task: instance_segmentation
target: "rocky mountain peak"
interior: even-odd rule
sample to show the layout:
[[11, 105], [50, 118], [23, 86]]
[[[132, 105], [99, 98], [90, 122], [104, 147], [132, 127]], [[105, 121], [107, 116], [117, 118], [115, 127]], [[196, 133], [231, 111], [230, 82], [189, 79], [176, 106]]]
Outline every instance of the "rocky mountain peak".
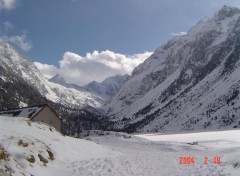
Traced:
[[55, 76], [49, 79], [50, 82], [61, 83], [66, 83], [65, 79], [59, 74], [56, 74]]
[[233, 7], [225, 5], [217, 12], [216, 13], [214, 17], [215, 17], [219, 20], [222, 20], [226, 18], [231, 17], [237, 14], [240, 14], [240, 9], [236, 7]]
[[110, 100], [119, 90], [125, 83], [126, 82], [127, 82], [130, 77], [130, 76], [126, 74], [124, 75], [117, 74], [119, 75], [111, 76], [107, 78], [101, 82], [99, 82], [93, 81], [88, 84], [84, 86], [83, 85], [83, 89], [87, 90], [88, 91], [93, 92], [97, 94], [101, 95], [107, 99], [108, 100]]

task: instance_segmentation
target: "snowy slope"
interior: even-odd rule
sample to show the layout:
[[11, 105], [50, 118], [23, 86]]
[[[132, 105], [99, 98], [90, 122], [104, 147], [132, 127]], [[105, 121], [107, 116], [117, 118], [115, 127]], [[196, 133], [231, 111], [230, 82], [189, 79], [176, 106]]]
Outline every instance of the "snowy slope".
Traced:
[[[0, 116], [0, 150], [7, 152], [8, 156], [7, 159], [0, 159], [0, 174], [6, 170], [8, 174], [12, 173], [12, 175], [33, 175], [38, 176], [43, 175], [47, 176], [54, 175], [65, 176], [71, 174], [72, 170], [69, 168], [74, 161], [78, 161], [94, 159], [117, 155], [117, 153], [112, 152], [92, 142], [84, 140], [64, 136], [51, 127], [41, 123], [30, 122], [23, 118], [15, 118]], [[41, 156], [48, 161], [46, 162], [40, 161]], [[35, 161], [31, 162], [27, 159], [32, 157]]]
[[[237, 176], [240, 171], [240, 159], [239, 161], [240, 147], [239, 130], [231, 131], [221, 131], [209, 133], [177, 134], [166, 135], [156, 134], [144, 134], [136, 136], [113, 132], [99, 132], [100, 136], [96, 136], [96, 132], [89, 132], [87, 136], [86, 140], [63, 136], [52, 128], [44, 124], [35, 122], [30, 122], [22, 118], [13, 118], [0, 116], [0, 174], [16, 176], [20, 175], [49, 176], [56, 175], [91, 176], [139, 176], [167, 176], [192, 175], [196, 176], [205, 175], [222, 175]], [[189, 157], [194, 158], [194, 163], [188, 164], [180, 164], [180, 157]], [[220, 157], [220, 164], [214, 164], [214, 157]], [[199, 145], [190, 145], [185, 142], [195, 142], [198, 141]], [[204, 164], [205, 157], [208, 157], [207, 163]], [[203, 141], [201, 136], [207, 137]], [[172, 142], [167, 142], [167, 138]], [[5, 158], [1, 153], [4, 152]]]
[[130, 78], [111, 102], [106, 109], [106, 125], [111, 129], [116, 129], [125, 130], [130, 132], [165, 131], [180, 131], [206, 129], [231, 128], [240, 128], [240, 101], [239, 97], [240, 79], [240, 52], [240, 9], [233, 7], [224, 6], [220, 11], [216, 12], [213, 18], [206, 18], [202, 20], [190, 29], [186, 35], [174, 37], [155, 51], [153, 55], [144, 62], [134, 69]]

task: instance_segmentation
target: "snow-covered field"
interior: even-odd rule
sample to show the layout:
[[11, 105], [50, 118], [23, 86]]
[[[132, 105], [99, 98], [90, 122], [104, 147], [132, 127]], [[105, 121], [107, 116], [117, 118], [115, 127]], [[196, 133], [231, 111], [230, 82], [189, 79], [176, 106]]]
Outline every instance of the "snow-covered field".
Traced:
[[[156, 134], [134, 135], [130, 136], [122, 133], [109, 132], [105, 132], [103, 136], [90, 135], [84, 139], [78, 139], [64, 136], [48, 126], [40, 123], [33, 122], [29, 122], [22, 118], [13, 118], [0, 116], [0, 175], [20, 175], [49, 176], [53, 175], [64, 176], [69, 175], [90, 176], [121, 176], [180, 176], [233, 175], [237, 176], [240, 172], [240, 130], [210, 132], [206, 132], [186, 134], [174, 134], [166, 135]], [[198, 142], [198, 145], [191, 145], [187, 143]]]

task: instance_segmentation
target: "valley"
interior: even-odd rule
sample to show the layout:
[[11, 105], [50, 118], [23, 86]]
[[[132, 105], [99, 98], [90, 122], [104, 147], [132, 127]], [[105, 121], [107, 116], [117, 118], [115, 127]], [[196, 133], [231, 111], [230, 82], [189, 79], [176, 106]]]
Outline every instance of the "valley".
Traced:
[[[25, 38], [1, 36], [6, 30], [14, 27], [6, 22], [2, 24], [5, 28], [0, 30], [0, 111], [5, 112], [0, 114], [0, 176], [50, 176], [54, 175], [63, 176], [69, 175], [78, 176], [185, 176], [199, 176], [206, 175], [238, 176], [240, 172], [240, 48], [240, 8], [224, 5], [221, 9], [215, 12], [213, 16], [203, 18], [186, 32], [174, 33], [168, 41], [164, 43], [153, 52], [145, 52], [141, 54], [124, 55], [107, 50], [100, 52], [95, 50], [83, 57], [73, 52], [65, 52], [58, 66], [41, 63], [29, 57], [11, 42], [16, 39], [24, 44]], [[8, 0], [0, 1], [0, 14], [4, 6]], [[80, 85], [80, 78], [90, 81], [86, 84]], [[106, 75], [111, 75], [97, 82], [98, 78]], [[18, 109], [23, 107], [33, 107], [24, 111]], [[51, 78], [46, 76], [46, 70], [50, 72]], [[54, 122], [58, 124], [58, 130], [54, 129]], [[38, 113], [39, 119], [34, 122], [34, 118]], [[47, 107], [40, 110], [36, 113], [36, 108]], [[148, 59], [143, 57], [151, 55]], [[122, 74], [111, 74], [116, 72]]]

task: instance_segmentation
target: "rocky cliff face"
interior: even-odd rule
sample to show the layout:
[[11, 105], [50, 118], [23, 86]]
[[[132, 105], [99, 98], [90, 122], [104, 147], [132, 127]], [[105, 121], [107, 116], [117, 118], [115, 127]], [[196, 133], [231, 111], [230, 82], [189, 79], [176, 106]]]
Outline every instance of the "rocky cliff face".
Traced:
[[142, 64], [135, 68], [130, 78], [111, 102], [106, 109], [106, 126], [112, 129], [125, 130], [131, 132], [143, 132], [197, 130], [207, 129], [230, 128], [240, 128], [240, 102], [239, 98], [240, 80], [240, 9], [232, 7], [224, 6], [220, 11], [216, 12], [213, 18], [206, 18], [200, 21], [188, 31], [186, 35], [174, 37], [168, 42], [156, 50], [153, 55]]
[[[40, 104], [44, 102], [44, 98], [43, 94], [47, 93], [47, 89], [41, 84], [36, 84], [36, 82], [41, 82], [41, 78], [38, 74], [38, 69], [37, 71], [30, 59], [22, 55], [11, 47], [10, 45], [1, 40], [0, 41], [0, 98], [0, 110], [2, 109], [25, 106], [34, 102], [37, 104]], [[30, 80], [30, 75], [32, 75], [32, 80]]]

